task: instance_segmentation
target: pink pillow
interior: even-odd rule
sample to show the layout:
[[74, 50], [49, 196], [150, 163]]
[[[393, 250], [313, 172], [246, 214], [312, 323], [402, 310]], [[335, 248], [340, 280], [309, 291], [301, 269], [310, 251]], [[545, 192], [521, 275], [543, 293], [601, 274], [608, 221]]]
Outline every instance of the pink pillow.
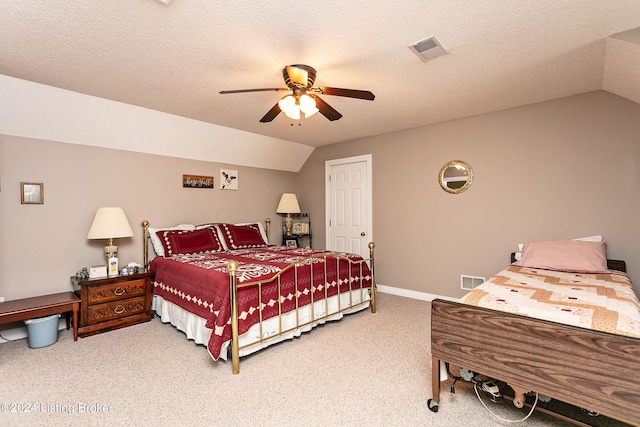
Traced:
[[608, 270], [607, 266], [605, 242], [592, 242], [569, 240], [567, 241], [561, 240], [559, 241], [536, 241], [526, 242], [523, 247], [522, 256], [520, 260], [514, 263], [514, 265], [553, 270], [592, 273], [606, 272]]
[[237, 249], [263, 247], [268, 246], [265, 241], [257, 224], [240, 225], [226, 224], [219, 224], [218, 226], [222, 233], [222, 235], [228, 249]]
[[161, 241], [165, 250], [165, 256], [193, 254], [211, 253], [224, 251], [218, 236], [214, 229], [210, 228], [204, 228], [197, 230], [185, 230], [163, 231], [159, 232], [162, 236]]

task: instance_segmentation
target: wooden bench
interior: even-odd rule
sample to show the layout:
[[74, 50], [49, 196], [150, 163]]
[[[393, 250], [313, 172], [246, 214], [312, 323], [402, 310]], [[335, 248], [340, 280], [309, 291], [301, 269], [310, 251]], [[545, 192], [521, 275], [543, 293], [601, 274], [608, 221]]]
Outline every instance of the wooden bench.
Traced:
[[0, 303], [0, 324], [8, 323], [51, 315], [65, 313], [67, 330], [70, 329], [69, 312], [73, 312], [73, 319], [74, 341], [77, 341], [78, 331], [78, 314], [81, 299], [73, 292], [59, 293], [22, 299], [9, 301]]

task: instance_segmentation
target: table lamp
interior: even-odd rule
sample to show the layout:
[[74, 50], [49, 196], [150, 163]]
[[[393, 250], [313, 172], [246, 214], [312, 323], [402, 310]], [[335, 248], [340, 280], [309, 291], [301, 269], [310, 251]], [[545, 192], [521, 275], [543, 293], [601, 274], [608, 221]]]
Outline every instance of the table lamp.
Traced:
[[289, 193], [284, 193], [281, 197], [277, 210], [277, 213], [281, 214], [285, 214], [285, 236], [291, 236], [292, 234], [291, 227], [292, 229], [292, 213], [300, 213], [301, 211], [295, 194]]
[[87, 237], [89, 239], [108, 239], [104, 249], [108, 265], [107, 269], [109, 277], [118, 276], [118, 271], [117, 247], [114, 238], [133, 237], [133, 232], [122, 208], [116, 207], [101, 207], [97, 211]]

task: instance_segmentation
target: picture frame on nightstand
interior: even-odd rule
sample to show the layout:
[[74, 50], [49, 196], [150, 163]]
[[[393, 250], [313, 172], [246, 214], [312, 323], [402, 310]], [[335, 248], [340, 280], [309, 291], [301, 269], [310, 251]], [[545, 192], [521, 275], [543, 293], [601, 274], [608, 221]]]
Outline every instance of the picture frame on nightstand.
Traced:
[[89, 278], [100, 278], [107, 277], [107, 270], [106, 265], [100, 265], [96, 266], [91, 266], [89, 269]]
[[289, 247], [297, 248], [298, 246], [297, 238], [289, 238], [285, 237], [285, 244], [288, 248]]

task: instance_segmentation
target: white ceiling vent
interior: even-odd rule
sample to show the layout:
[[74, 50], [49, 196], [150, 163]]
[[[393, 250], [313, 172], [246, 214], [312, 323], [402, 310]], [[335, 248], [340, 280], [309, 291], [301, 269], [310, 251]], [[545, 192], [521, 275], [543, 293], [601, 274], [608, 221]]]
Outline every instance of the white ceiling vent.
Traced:
[[423, 61], [427, 61], [436, 57], [443, 55], [447, 53], [443, 47], [440, 43], [434, 36], [430, 37], [410, 45], [409, 44], [409, 48], [417, 54]]

